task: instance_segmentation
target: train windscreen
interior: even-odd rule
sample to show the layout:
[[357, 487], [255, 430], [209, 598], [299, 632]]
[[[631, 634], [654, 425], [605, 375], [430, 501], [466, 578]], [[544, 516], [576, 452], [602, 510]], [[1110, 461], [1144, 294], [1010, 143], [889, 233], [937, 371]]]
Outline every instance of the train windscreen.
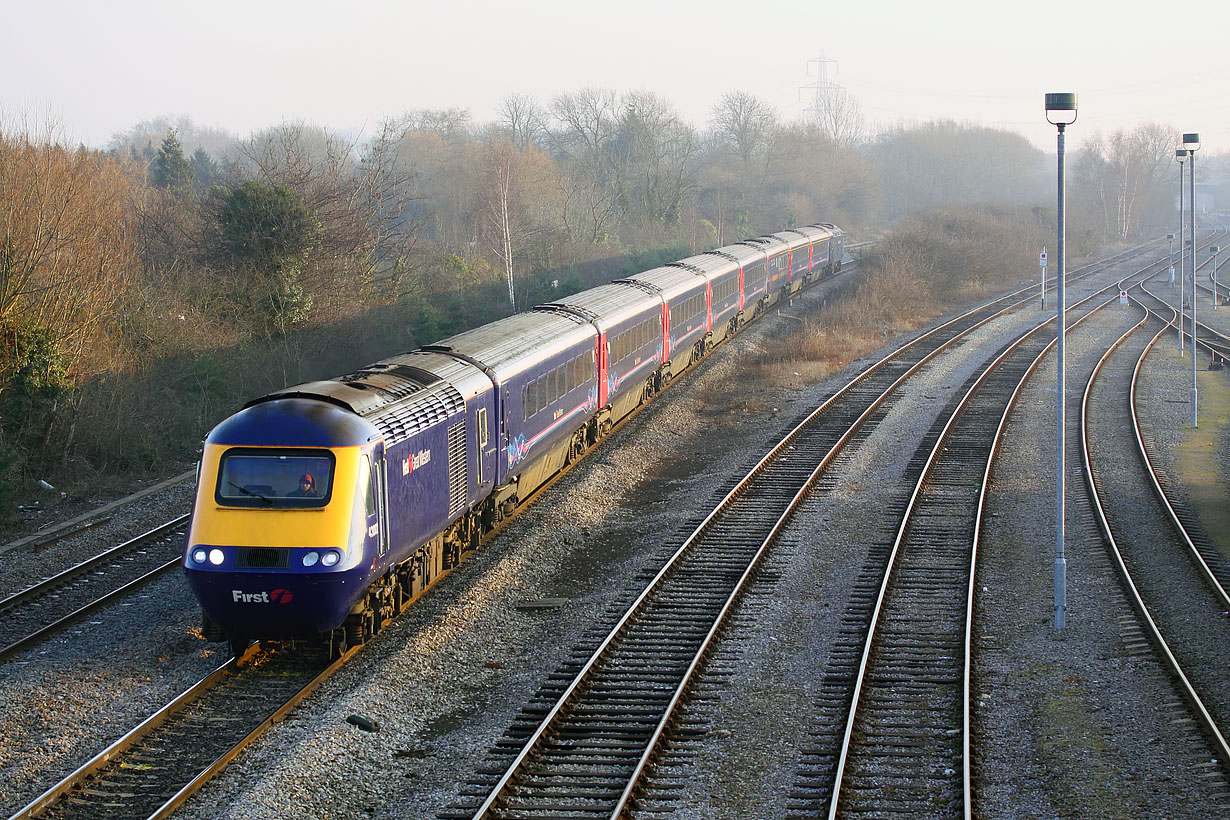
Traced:
[[278, 508], [320, 507], [327, 504], [331, 494], [334, 465], [334, 455], [324, 450], [270, 450], [232, 449], [222, 454], [215, 496], [218, 503], [227, 506]]

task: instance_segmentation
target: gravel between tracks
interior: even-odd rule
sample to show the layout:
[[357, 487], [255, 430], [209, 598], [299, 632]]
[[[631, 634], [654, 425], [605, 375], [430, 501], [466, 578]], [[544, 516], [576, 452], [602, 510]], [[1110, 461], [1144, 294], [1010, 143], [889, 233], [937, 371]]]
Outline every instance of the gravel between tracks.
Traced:
[[[358, 657], [176, 814], [186, 818], [433, 817], [451, 802], [458, 788], [544, 679], [604, 614], [605, 603], [637, 572], [654, 563], [686, 519], [708, 509], [725, 473], [747, 469], [781, 427], [848, 379], [839, 375], [815, 385], [758, 386], [737, 378], [763, 341], [795, 323], [773, 315], [748, 329], [557, 483], [500, 535], [445, 579], [360, 653]], [[1186, 786], [1172, 788], [1173, 804], [1151, 801], [1156, 783], [1129, 778], [1110, 792], [1060, 768], [1093, 757], [1107, 776], [1122, 773], [1125, 738], [1158, 759], [1178, 759], [1190, 753], [1115, 706], [1125, 693], [1155, 685], [1115, 649], [1117, 622], [1105, 613], [1092, 620], [1087, 644], [1080, 609], [1070, 616], [1077, 627], [1056, 641], [1050, 623], [1049, 587], [1053, 524], [1044, 510], [1053, 509], [1053, 430], [1054, 366], [1035, 375], [1000, 468], [999, 481], [1015, 490], [1015, 500], [992, 517], [991, 537], [1014, 542], [1031, 557], [1000, 555], [998, 576], [984, 579], [983, 617], [1020, 625], [1019, 631], [991, 635], [985, 658], [994, 686], [984, 691], [986, 763], [1003, 775], [988, 786], [984, 817], [1059, 817], [1073, 794], [1091, 790], [1100, 816], [1198, 816], [1182, 812]], [[696, 758], [668, 757], [661, 776], [682, 779], [674, 817], [785, 817], [784, 791], [793, 783], [815, 684], [844, 603], [844, 590], [862, 565], [862, 545], [883, 534], [870, 526], [925, 425], [916, 416], [942, 407], [977, 354], [995, 343], [1019, 317], [986, 330], [980, 342], [964, 345], [893, 409], [867, 445], [838, 468], [844, 479], [807, 502], [761, 575], [766, 576], [738, 613], [739, 634], [714, 656], [715, 668], [740, 670], [727, 684], [703, 683], [699, 691], [710, 696], [688, 718], [709, 731]], [[66, 761], [77, 762], [149, 711], [146, 706], [215, 664], [194, 632], [195, 609], [171, 602], [188, 595], [181, 580], [169, 579], [149, 589], [140, 620], [167, 626], [133, 636], [130, 619], [96, 616], [95, 635], [68, 635], [0, 669], [0, 719], [15, 726], [33, 709], [46, 714], [41, 728], [0, 757], [0, 808], [17, 809]], [[36, 555], [0, 561], [3, 595], [48, 572]], [[1071, 570], [1082, 603], [1104, 584], [1083, 565]], [[344, 721], [355, 712], [379, 720], [379, 732], [362, 732]], [[817, 290], [791, 309], [800, 313], [824, 298]], [[182, 511], [186, 496], [170, 494], [165, 505]], [[562, 605], [524, 608], [557, 597]]]

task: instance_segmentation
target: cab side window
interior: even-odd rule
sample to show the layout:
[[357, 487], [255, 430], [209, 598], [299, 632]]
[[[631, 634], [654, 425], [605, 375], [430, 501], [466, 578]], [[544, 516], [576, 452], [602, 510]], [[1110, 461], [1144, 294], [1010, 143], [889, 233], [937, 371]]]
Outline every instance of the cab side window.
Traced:
[[363, 490], [365, 501], [365, 512], [368, 517], [375, 516], [377, 511], [376, 506], [376, 499], [374, 483], [372, 479], [373, 467], [369, 456], [364, 454], [363, 461], [363, 466], [360, 479], [363, 485]]

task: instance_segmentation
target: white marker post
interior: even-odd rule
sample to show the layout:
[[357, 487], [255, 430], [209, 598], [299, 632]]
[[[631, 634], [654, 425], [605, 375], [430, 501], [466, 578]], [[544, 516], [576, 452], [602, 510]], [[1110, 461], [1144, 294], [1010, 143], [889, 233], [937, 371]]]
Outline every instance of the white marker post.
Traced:
[[1040, 254], [1039, 259], [1041, 271], [1041, 306], [1042, 310], [1046, 310], [1045, 297], [1045, 285], [1047, 262], [1047, 253], [1044, 247]]

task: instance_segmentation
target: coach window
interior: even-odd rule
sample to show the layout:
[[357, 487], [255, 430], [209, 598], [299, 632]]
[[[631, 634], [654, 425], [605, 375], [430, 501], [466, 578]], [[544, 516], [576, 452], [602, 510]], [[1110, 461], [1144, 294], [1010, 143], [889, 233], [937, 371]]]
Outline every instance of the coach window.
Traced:
[[478, 439], [480, 448], [484, 447], [488, 444], [489, 438], [489, 433], [487, 423], [487, 413], [486, 408], [480, 408], [477, 412]]

